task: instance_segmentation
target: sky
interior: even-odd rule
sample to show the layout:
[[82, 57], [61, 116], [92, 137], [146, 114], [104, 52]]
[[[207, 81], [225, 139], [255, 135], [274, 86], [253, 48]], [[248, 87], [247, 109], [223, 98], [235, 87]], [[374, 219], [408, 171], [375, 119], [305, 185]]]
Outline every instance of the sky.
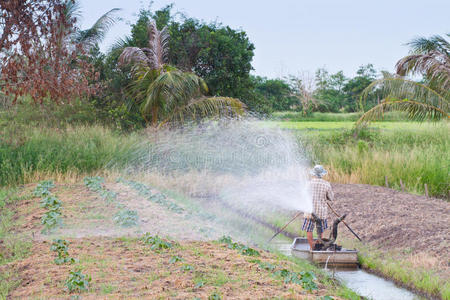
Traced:
[[[402, 57], [408, 54], [407, 42], [416, 37], [450, 33], [450, 0], [371, 0], [239, 0], [175, 0], [171, 1], [155, 0], [151, 8], [155, 10], [174, 2], [174, 10], [207, 22], [217, 21], [232, 28], [244, 30], [255, 47], [252, 73], [271, 78], [309, 73], [313, 75], [317, 68], [324, 67], [333, 73], [343, 69], [345, 76], [354, 76], [359, 66], [372, 63], [377, 70], [393, 71], [396, 62]], [[142, 8], [148, 8], [151, 0], [80, 0], [82, 13], [81, 28], [85, 29], [91, 26], [102, 14], [113, 8], [123, 8], [119, 15], [123, 20], [113, 27], [101, 45], [102, 51], [107, 51], [114, 41], [130, 34], [130, 25], [136, 21], [138, 11]]]

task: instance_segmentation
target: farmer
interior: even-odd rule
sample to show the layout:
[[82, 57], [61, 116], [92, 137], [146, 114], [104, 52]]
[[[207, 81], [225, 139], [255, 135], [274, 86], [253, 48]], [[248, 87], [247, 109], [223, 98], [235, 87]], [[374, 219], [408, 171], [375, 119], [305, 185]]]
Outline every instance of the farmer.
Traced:
[[[320, 233], [320, 238], [322, 239], [323, 230], [328, 229], [327, 218], [327, 213], [328, 213], [326, 201], [332, 201], [334, 198], [334, 196], [330, 183], [321, 178], [328, 173], [321, 165], [317, 165], [309, 172], [313, 177], [310, 182], [310, 186], [312, 194], [313, 209], [312, 213], [319, 218], [322, 225], [322, 230]], [[312, 214], [305, 214], [305, 217], [302, 229], [307, 232], [307, 237], [309, 245], [311, 250], [314, 250], [313, 229], [314, 231], [315, 223]]]

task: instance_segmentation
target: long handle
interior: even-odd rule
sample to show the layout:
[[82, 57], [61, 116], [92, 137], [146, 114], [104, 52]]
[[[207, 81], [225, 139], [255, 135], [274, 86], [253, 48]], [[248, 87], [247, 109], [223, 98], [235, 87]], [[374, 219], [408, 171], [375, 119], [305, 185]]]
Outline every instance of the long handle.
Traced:
[[303, 212], [298, 212], [287, 224], [271, 237], [268, 241], [269, 244], [273, 239], [274, 238], [280, 233], [291, 223]]
[[[355, 235], [356, 238], [360, 241], [362, 241], [360, 237], [354, 232], [344, 220], [340, 221], [349, 229], [351, 233]], [[340, 218], [340, 217], [337, 213], [331, 206], [328, 202], [329, 201], [324, 201], [326, 202], [328, 206], [337, 217]]]

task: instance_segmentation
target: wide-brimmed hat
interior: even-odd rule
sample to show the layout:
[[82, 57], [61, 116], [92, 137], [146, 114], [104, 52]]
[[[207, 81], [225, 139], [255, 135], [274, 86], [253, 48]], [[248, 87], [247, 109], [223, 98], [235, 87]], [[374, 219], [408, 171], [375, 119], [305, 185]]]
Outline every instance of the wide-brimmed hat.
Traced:
[[310, 174], [314, 176], [316, 176], [320, 178], [327, 174], [328, 173], [324, 168], [322, 165], [317, 165], [312, 169], [310, 170]]

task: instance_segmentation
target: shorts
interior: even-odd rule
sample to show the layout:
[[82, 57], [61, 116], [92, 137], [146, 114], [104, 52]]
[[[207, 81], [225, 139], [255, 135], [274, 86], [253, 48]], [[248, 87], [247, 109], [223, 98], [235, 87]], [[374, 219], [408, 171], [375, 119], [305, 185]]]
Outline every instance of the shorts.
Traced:
[[[313, 232], [315, 226], [315, 222], [313, 219], [305, 218], [304, 221], [302, 228], [303, 231], [312, 232]], [[322, 234], [324, 230], [328, 228], [327, 220], [325, 219], [323, 220], [322, 221], [322, 232], [321, 232]]]

